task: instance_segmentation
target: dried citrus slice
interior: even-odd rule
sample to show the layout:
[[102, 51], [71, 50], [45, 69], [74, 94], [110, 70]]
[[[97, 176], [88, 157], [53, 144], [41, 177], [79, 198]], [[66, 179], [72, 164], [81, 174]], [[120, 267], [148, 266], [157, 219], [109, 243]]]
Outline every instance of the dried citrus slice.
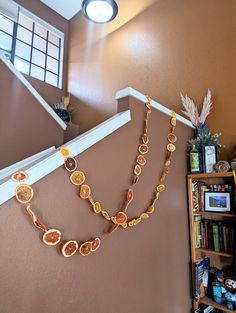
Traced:
[[175, 127], [176, 125], [176, 117], [172, 117], [174, 118], [171, 118], [171, 125]]
[[146, 144], [142, 144], [138, 147], [140, 148], [138, 149], [141, 154], [146, 154], [148, 151], [149, 150], [147, 145]]
[[17, 201], [23, 204], [29, 203], [33, 197], [34, 193], [33, 188], [28, 185], [21, 185], [16, 188], [16, 193], [15, 193]]
[[79, 171], [74, 171], [70, 176], [70, 180], [72, 183], [73, 184], [78, 186], [84, 183], [85, 179], [85, 174], [83, 172]]
[[149, 217], [150, 216], [146, 213], [142, 213], [140, 217], [142, 219], [148, 219]]
[[24, 181], [24, 180], [28, 179], [28, 177], [27, 173], [26, 173], [22, 171], [18, 172], [17, 172], [13, 174], [12, 173], [11, 179], [16, 182]]
[[114, 218], [114, 219], [111, 220], [115, 223], [115, 224], [120, 225], [124, 224], [127, 220], [127, 215], [123, 212], [118, 212]]
[[101, 242], [100, 238], [96, 237], [98, 238], [95, 238], [91, 243], [91, 251], [94, 252], [99, 249]]
[[89, 186], [87, 185], [82, 185], [80, 189], [80, 196], [82, 199], [86, 199], [90, 196], [91, 192], [91, 190]]
[[64, 165], [67, 170], [67, 171], [72, 172], [76, 169], [77, 165], [77, 163], [75, 159], [76, 158], [74, 158], [70, 156], [66, 158], [64, 162]]
[[99, 214], [101, 211], [101, 206], [99, 202], [95, 202], [93, 205], [93, 209], [95, 213]]
[[140, 175], [142, 170], [141, 169], [140, 165], [136, 164], [134, 170], [134, 174], [138, 176]]
[[129, 226], [128, 225], [127, 223], [123, 223], [121, 226], [122, 226], [124, 230], [125, 229]]
[[49, 229], [49, 230], [45, 232], [42, 238], [43, 242], [47, 245], [51, 245], [53, 246], [59, 243], [61, 239], [61, 232], [59, 230], [55, 229]]
[[161, 184], [156, 187], [157, 192], [162, 192], [166, 189], [165, 185]]
[[146, 106], [150, 111], [151, 105], [151, 98], [149, 96], [145, 96], [147, 97], [147, 101], [145, 105], [146, 105]]
[[167, 150], [170, 152], [174, 152], [176, 148], [174, 144], [171, 143], [167, 145]]
[[155, 211], [155, 207], [154, 206], [150, 206], [147, 210], [146, 213], [151, 214]]
[[171, 133], [169, 133], [167, 137], [168, 141], [171, 143], [175, 143], [177, 140], [177, 138], [175, 134]]
[[61, 147], [60, 150], [61, 155], [65, 157], [71, 156], [70, 155], [70, 151], [65, 147]]
[[138, 225], [141, 221], [142, 220], [140, 216], [139, 218], [135, 219], [134, 222], [134, 226]]
[[82, 244], [81, 245], [79, 249], [79, 251], [82, 256], [86, 256], [90, 254], [91, 252], [92, 247], [92, 243], [90, 242], [85, 242]]
[[106, 219], [109, 220], [111, 219], [107, 211], [101, 211], [102, 216]]
[[143, 143], [146, 144], [149, 142], [149, 138], [147, 134], [144, 134], [142, 138]]
[[134, 197], [133, 190], [131, 189], [129, 189], [127, 193], [127, 201], [130, 202], [132, 201]]
[[144, 156], [143, 155], [139, 155], [137, 158], [137, 160], [136, 160], [138, 164], [142, 166], [146, 164], [146, 160]]
[[79, 246], [77, 242], [73, 240], [70, 240], [63, 244], [61, 251], [64, 257], [70, 257], [74, 255], [77, 251]]
[[132, 219], [132, 220], [128, 222], [129, 227], [133, 227], [134, 225], [135, 219]]

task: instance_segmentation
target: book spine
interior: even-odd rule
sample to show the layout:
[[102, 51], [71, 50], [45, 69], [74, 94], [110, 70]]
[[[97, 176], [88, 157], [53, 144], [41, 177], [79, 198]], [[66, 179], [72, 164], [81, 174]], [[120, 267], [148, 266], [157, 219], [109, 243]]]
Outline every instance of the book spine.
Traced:
[[219, 237], [219, 228], [217, 224], [213, 224], [213, 233], [214, 247], [214, 251], [219, 252], [220, 252], [220, 248]]

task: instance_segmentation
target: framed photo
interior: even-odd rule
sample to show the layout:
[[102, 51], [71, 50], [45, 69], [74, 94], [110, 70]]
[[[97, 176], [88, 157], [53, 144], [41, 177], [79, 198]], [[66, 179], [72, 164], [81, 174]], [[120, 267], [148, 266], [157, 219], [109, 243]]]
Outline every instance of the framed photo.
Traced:
[[214, 172], [214, 165], [217, 164], [217, 147], [213, 145], [209, 146], [205, 145], [207, 146], [203, 146], [203, 150], [202, 152], [203, 156], [202, 160], [203, 164], [203, 171], [206, 173], [210, 173]]
[[232, 194], [229, 192], [222, 192], [218, 191], [220, 192], [206, 192], [204, 193], [205, 199], [205, 206], [204, 204], [205, 211], [214, 212], [230, 212], [231, 210], [231, 204]]

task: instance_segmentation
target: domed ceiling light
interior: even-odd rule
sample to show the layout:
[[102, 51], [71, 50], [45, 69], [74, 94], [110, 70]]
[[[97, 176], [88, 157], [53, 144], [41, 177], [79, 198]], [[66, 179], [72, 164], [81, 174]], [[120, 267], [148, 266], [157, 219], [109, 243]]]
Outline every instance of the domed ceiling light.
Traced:
[[118, 12], [118, 7], [115, 1], [113, 0], [84, 0], [82, 3], [82, 11], [85, 17], [91, 21], [95, 22], [96, 23], [106, 23], [112, 21], [116, 16]]

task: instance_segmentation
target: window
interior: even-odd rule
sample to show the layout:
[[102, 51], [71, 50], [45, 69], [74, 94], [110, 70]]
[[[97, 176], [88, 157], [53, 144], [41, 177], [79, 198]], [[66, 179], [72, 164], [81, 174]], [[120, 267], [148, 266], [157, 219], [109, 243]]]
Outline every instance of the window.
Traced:
[[16, 23], [8, 17], [0, 13], [0, 48], [4, 53], [12, 62], [19, 71], [57, 87], [61, 88], [62, 79], [63, 51], [64, 38], [63, 34], [49, 26], [44, 22], [40, 23], [40, 19], [35, 17], [35, 19], [28, 16], [28, 14], [19, 13], [18, 20]]

